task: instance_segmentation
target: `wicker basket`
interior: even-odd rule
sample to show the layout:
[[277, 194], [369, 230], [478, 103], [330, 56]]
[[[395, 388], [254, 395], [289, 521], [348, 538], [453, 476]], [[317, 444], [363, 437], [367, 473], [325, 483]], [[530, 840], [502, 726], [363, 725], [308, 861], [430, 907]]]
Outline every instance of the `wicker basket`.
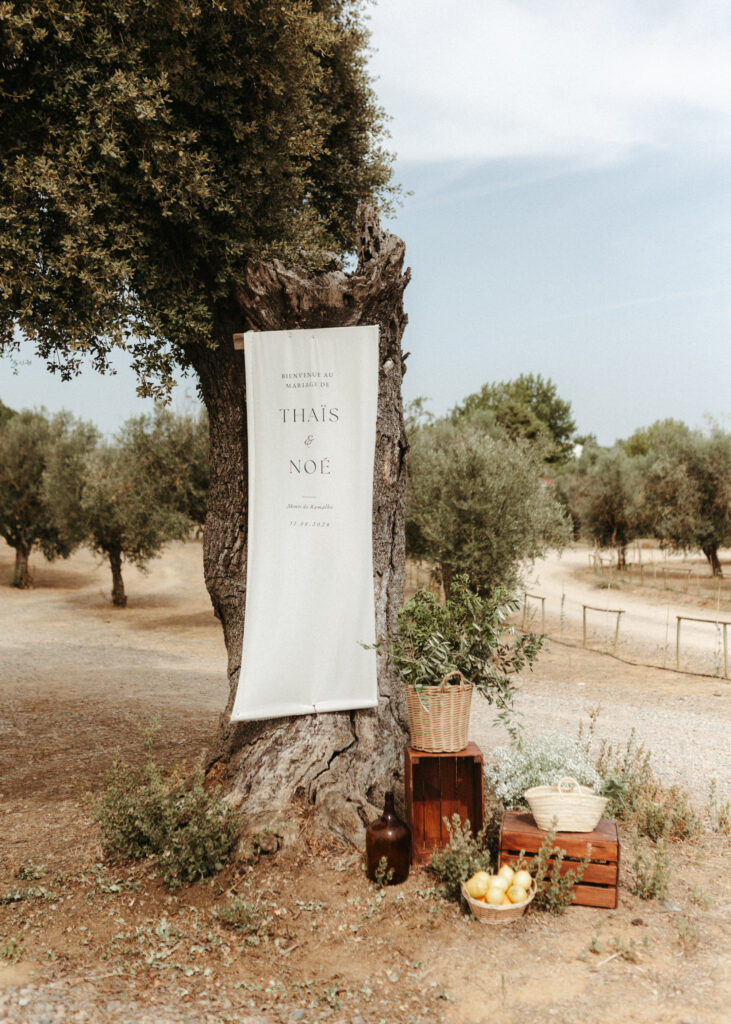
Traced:
[[590, 787], [580, 785], [576, 779], [566, 777], [559, 780], [552, 785], [536, 786], [525, 791], [524, 795], [539, 829], [548, 831], [554, 823], [558, 832], [593, 832], [600, 820], [607, 802], [607, 798], [596, 795]]
[[464, 883], [461, 884], [462, 894], [475, 918], [483, 923], [497, 925], [506, 923], [522, 916], [526, 908], [534, 898], [536, 894], [536, 885], [535, 880], [531, 886], [526, 900], [520, 903], [496, 906], [470, 897]]
[[[461, 672], [454, 670], [444, 677], [439, 687], [426, 687], [421, 690], [428, 707], [424, 706], [416, 689], [410, 685], [406, 685], [406, 699], [410, 725], [411, 745], [416, 749], [429, 752], [455, 752], [467, 747], [472, 685], [466, 682]], [[448, 684], [452, 676], [459, 676], [459, 685]]]

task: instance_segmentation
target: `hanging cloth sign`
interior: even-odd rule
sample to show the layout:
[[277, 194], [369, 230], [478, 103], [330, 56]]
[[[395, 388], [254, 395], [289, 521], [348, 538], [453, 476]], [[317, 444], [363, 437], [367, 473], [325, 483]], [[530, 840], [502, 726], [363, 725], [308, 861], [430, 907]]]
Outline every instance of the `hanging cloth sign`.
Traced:
[[249, 333], [244, 336], [247, 395], [249, 508], [246, 607], [241, 672], [231, 720], [251, 720], [377, 706], [376, 652], [362, 647], [375, 642], [372, 536], [372, 499], [378, 388], [378, 330], [377, 326]]

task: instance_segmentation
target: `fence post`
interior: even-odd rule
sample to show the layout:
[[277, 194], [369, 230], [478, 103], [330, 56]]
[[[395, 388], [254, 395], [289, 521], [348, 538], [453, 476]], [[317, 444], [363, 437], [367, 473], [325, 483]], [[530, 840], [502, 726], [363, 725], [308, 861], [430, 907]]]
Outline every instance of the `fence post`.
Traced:
[[681, 620], [681, 616], [676, 616], [677, 621], [676, 630], [676, 667], [679, 671], [680, 665], [680, 636]]
[[724, 678], [728, 678], [728, 644], [727, 629], [728, 623], [724, 622], [723, 625], [723, 645], [724, 667]]
[[586, 616], [587, 606], [582, 604], [583, 631], [583, 647], [586, 648], [586, 637], [587, 633], [586, 628]]
[[624, 613], [621, 611], [617, 611], [617, 619], [615, 631], [614, 646], [614, 652], [616, 656], [620, 626], [621, 615]]

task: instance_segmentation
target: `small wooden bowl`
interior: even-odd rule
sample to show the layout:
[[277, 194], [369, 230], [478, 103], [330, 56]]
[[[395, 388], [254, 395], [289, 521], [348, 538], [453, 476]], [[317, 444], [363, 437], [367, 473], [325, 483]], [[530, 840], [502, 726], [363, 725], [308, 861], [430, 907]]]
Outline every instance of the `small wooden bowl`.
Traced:
[[523, 902], [509, 905], [497, 905], [488, 904], [481, 900], [471, 898], [463, 882], [461, 886], [462, 894], [469, 906], [471, 912], [477, 920], [483, 923], [496, 925], [506, 923], [522, 916], [526, 908], [534, 898], [537, 890], [535, 881], [532, 881], [528, 896]]

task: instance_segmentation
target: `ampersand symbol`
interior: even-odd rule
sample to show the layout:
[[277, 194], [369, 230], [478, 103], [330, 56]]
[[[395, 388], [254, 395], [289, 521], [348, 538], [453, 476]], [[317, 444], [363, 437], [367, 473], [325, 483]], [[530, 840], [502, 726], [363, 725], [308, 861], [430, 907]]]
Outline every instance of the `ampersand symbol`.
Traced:
[[313, 442], [314, 441], [314, 437], [313, 435], [309, 435], [305, 440], [304, 442], [305, 446], [309, 447]]

